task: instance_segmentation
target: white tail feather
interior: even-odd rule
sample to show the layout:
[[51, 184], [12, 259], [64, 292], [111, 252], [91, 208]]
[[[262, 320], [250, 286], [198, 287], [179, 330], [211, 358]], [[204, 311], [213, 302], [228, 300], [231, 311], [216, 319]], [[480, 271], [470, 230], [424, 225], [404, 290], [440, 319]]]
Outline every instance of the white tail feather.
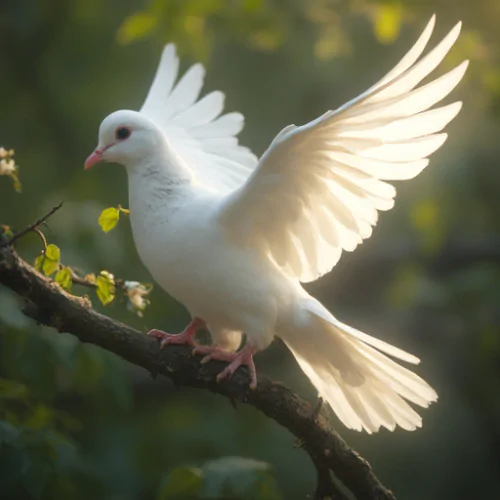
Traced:
[[386, 343], [339, 322], [318, 302], [308, 297], [302, 302], [300, 317], [296, 320], [295, 325], [279, 334], [293, 353], [302, 369], [322, 396], [329, 404], [343, 423], [349, 428], [360, 431], [364, 429], [369, 433], [376, 432], [381, 426], [393, 431], [397, 425], [407, 430], [414, 430], [422, 425], [422, 419], [409, 404], [406, 400], [425, 408], [437, 399], [437, 394], [424, 380], [409, 370], [398, 364], [380, 351], [410, 363], [419, 363], [418, 358]]

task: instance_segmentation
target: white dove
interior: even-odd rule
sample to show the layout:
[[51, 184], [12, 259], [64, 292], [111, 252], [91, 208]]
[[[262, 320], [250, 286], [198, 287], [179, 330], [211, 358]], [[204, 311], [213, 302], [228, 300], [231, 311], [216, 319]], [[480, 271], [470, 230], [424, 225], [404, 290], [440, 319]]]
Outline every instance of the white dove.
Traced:
[[[438, 395], [426, 382], [385, 355], [416, 365], [420, 359], [340, 322], [300, 285], [314, 280], [333, 269], [343, 250], [352, 251], [372, 234], [380, 210], [392, 209], [396, 190], [388, 181], [412, 179], [428, 165], [427, 157], [443, 144], [447, 136], [439, 132], [460, 112], [460, 102], [428, 110], [450, 93], [466, 73], [467, 60], [441, 77], [416, 88], [443, 59], [459, 36], [460, 22], [428, 55], [419, 59], [434, 29], [434, 16], [414, 46], [384, 78], [354, 100], [304, 125], [284, 127], [259, 160], [249, 150], [239, 145], [236, 136], [243, 127], [243, 116], [237, 112], [222, 115], [224, 95], [217, 90], [198, 100], [204, 77], [204, 66], [195, 63], [175, 85], [179, 63], [173, 44], [165, 47], [155, 78], [141, 111], [119, 110], [106, 117], [100, 126], [98, 147], [85, 162], [85, 169], [102, 160], [124, 165], [128, 174], [131, 226], [140, 258], [161, 287], [188, 308], [193, 320], [181, 334], [173, 335], [156, 330], [149, 332], [166, 344], [194, 344], [193, 335], [206, 324], [214, 345], [195, 347], [195, 352], [205, 355], [203, 362], [216, 358], [230, 363], [217, 377], [219, 381], [233, 374], [240, 365], [248, 365], [252, 389], [257, 383], [252, 356], [269, 345], [275, 335], [283, 340], [318, 391], [348, 428], [375, 432], [381, 427], [413, 430], [421, 425], [421, 418], [407, 402], [426, 408]], [[238, 351], [244, 333], [247, 343]]]

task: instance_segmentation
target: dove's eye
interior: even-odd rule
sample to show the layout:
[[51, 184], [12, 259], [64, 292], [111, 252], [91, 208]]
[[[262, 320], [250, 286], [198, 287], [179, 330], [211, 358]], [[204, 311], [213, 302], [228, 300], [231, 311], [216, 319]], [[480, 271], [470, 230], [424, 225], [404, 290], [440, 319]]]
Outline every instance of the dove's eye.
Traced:
[[131, 129], [127, 127], [118, 127], [115, 132], [116, 139], [120, 140], [124, 140], [128, 138], [131, 134]]

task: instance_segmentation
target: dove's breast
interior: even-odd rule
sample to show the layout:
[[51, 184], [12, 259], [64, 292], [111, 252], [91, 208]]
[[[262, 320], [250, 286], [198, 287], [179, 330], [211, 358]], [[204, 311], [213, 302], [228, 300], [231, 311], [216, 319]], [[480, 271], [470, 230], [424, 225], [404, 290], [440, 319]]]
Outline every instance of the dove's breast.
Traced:
[[291, 298], [291, 288], [288, 280], [281, 270], [260, 254], [250, 248], [235, 246], [228, 240], [217, 219], [218, 200], [202, 196], [187, 200], [180, 198], [178, 204], [172, 201], [156, 207], [141, 207], [146, 201], [134, 205], [131, 198], [131, 219], [135, 242], [141, 259], [159, 285], [174, 298], [185, 305], [193, 316], [199, 317], [215, 328], [244, 332], [263, 347], [272, 340], [280, 310]]

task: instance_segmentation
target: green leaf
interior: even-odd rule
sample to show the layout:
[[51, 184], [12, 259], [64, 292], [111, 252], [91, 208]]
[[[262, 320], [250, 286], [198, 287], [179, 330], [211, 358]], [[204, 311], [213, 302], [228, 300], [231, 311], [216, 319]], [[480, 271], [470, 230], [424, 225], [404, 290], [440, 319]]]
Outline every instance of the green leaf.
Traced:
[[180, 467], [173, 470], [167, 477], [163, 483], [157, 496], [157, 500], [190, 500], [196, 498], [203, 482], [203, 474], [201, 469], [192, 467]]
[[51, 244], [46, 247], [45, 253], [45, 259], [43, 260], [42, 267], [43, 272], [48, 276], [49, 276], [58, 270], [60, 265], [60, 249], [55, 245]]
[[42, 268], [45, 275], [48, 276], [52, 275], [55, 272], [59, 269], [59, 263], [46, 258], [43, 262]]
[[55, 261], [59, 261], [60, 259], [60, 250], [57, 246], [53, 244], [49, 244], [46, 249], [45, 254], [46, 257], [51, 260]]
[[202, 498], [228, 498], [270, 500], [279, 500], [281, 497], [276, 480], [273, 476], [271, 466], [264, 462], [242, 457], [226, 457], [208, 462], [203, 466], [204, 480], [202, 488], [200, 493]]
[[127, 44], [145, 37], [152, 32], [157, 25], [157, 16], [144, 11], [142, 12], [138, 12], [126, 18], [120, 27], [117, 34], [117, 41], [122, 44]]
[[36, 270], [41, 271], [42, 271], [42, 267], [45, 256], [42, 254], [35, 259], [34, 266]]
[[115, 296], [115, 289], [114, 278], [111, 274], [106, 271], [101, 271], [100, 275], [96, 279], [95, 283], [97, 287], [96, 293], [99, 299], [103, 305], [107, 305], [108, 303], [112, 302]]
[[71, 270], [67, 267], [64, 267], [58, 271], [55, 277], [55, 281], [63, 288], [69, 291], [71, 290], [72, 282]]
[[111, 207], [102, 211], [100, 216], [98, 222], [104, 232], [106, 233], [112, 230], [117, 225], [119, 218], [120, 212], [117, 208]]

